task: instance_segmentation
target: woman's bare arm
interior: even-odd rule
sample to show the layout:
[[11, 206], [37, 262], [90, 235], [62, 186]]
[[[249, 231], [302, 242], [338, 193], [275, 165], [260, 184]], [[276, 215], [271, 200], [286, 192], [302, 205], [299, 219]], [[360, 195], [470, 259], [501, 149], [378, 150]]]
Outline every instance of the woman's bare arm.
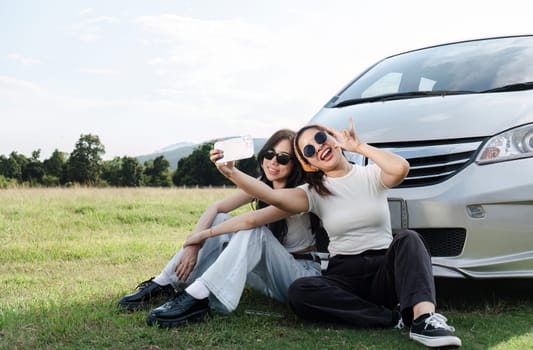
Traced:
[[292, 215], [292, 213], [284, 211], [272, 206], [269, 206], [264, 208], [241, 214], [209, 228], [191, 233], [184, 244], [185, 247], [202, 243], [205, 239], [227, 233], [236, 232], [242, 230], [254, 228], [286, 218]]
[[216, 160], [220, 158], [220, 151], [215, 149], [211, 151], [211, 160], [222, 174], [236, 185], [242, 190], [254, 197], [283, 210], [294, 213], [306, 212], [309, 208], [307, 196], [304, 190], [298, 188], [274, 189], [261, 181], [242, 172], [233, 166], [233, 162], [222, 162], [216, 163]]
[[206, 229], [210, 227], [217, 214], [222, 213], [228, 213], [244, 205], [253, 201], [253, 197], [243, 191], [238, 191], [237, 193], [223, 199], [210, 205], [206, 209], [202, 214], [196, 223], [195, 228], [193, 232], [200, 231]]

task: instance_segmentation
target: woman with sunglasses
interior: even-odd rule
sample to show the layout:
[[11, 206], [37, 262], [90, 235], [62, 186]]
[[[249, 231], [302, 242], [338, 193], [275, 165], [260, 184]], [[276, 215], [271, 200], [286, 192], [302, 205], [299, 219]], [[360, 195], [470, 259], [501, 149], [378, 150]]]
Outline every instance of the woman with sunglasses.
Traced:
[[[289, 303], [297, 315], [309, 320], [347, 323], [357, 327], [371, 327], [410, 326], [410, 338], [430, 347], [451, 346], [461, 346], [461, 341], [454, 333], [453, 327], [448, 326], [446, 318], [435, 312], [435, 288], [430, 256], [422, 240], [416, 232], [407, 230], [392, 235], [386, 190], [401, 183], [409, 171], [409, 163], [400, 156], [378, 149], [360, 141], [350, 119], [350, 129], [345, 129], [341, 132], [319, 125], [309, 125], [299, 130], [295, 138], [295, 153], [306, 174], [306, 184], [293, 189], [274, 191], [236, 169], [229, 163], [216, 163], [219, 170], [235, 184], [252, 195], [283, 210], [294, 213], [311, 212], [320, 217], [329, 236], [329, 264], [322, 276], [306, 277], [296, 280], [289, 289]], [[353, 165], [343, 156], [342, 149], [369, 158], [371, 165], [365, 166]], [[216, 161], [217, 155], [212, 153], [211, 160]]]
[[[320, 260], [316, 254], [315, 232], [321, 229], [318, 218], [312, 215], [293, 215], [256, 199], [240, 189], [237, 193], [210, 206], [199, 219], [194, 230], [184, 244], [159, 275], [140, 284], [136, 292], [122, 298], [118, 305], [131, 311], [168, 299], [164, 304], [150, 311], [147, 318], [148, 325], [156, 324], [164, 328], [177, 327], [189, 321], [203, 320], [210, 307], [225, 314], [237, 308], [245, 284], [281, 302], [287, 302], [289, 285], [299, 277], [320, 275], [321, 269]], [[272, 134], [258, 154], [260, 173], [258, 181], [273, 189], [294, 187], [303, 183], [303, 173], [293, 154], [294, 131], [284, 129]], [[255, 210], [231, 218], [228, 213], [248, 203], [255, 203]]]

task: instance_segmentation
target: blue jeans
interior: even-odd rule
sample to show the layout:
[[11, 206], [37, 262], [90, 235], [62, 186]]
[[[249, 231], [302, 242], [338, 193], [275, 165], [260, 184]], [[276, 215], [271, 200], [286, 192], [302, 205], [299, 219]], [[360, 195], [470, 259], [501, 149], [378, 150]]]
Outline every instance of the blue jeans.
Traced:
[[[296, 260], [264, 225], [256, 228], [218, 236], [207, 239], [199, 252], [196, 264], [187, 281], [180, 281], [176, 276], [174, 269], [181, 255], [181, 248], [156, 279], [170, 280], [172, 285], [176, 287], [184, 283], [190, 284], [198, 278], [210, 291], [210, 307], [226, 314], [236, 309], [240, 300], [245, 284], [265, 295], [281, 302], [288, 302], [288, 287], [297, 279], [303, 277], [317, 276], [321, 274], [321, 268], [319, 263], [309, 260]], [[226, 214], [218, 214], [213, 223], [215, 225], [231, 217]]]

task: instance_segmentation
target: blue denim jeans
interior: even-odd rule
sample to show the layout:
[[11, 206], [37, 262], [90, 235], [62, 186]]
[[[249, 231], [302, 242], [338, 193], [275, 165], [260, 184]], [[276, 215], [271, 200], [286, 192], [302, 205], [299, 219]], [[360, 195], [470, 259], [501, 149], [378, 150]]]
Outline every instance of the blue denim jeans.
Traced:
[[[288, 289], [291, 283], [297, 279], [303, 277], [317, 276], [321, 274], [321, 267], [319, 263], [309, 260], [296, 260], [264, 225], [256, 228], [218, 236], [207, 239], [199, 252], [196, 264], [187, 281], [180, 281], [175, 275], [174, 268], [181, 255], [181, 248], [156, 279], [169, 281], [176, 287], [185, 283], [189, 284], [198, 279], [210, 290], [210, 307], [220, 312], [228, 313], [236, 309], [240, 300], [245, 284], [265, 295], [281, 302], [288, 302]], [[231, 217], [228, 214], [218, 214], [213, 224], [213, 226]]]

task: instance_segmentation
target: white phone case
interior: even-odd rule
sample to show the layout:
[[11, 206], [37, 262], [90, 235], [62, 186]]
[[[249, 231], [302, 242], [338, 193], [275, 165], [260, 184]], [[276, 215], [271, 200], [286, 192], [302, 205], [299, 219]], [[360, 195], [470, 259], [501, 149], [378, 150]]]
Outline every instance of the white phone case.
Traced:
[[253, 156], [254, 152], [254, 145], [252, 137], [249, 135], [245, 136], [232, 138], [216, 142], [213, 148], [222, 150], [224, 153], [224, 157], [216, 161], [218, 162], [224, 162], [237, 160], [249, 158]]

